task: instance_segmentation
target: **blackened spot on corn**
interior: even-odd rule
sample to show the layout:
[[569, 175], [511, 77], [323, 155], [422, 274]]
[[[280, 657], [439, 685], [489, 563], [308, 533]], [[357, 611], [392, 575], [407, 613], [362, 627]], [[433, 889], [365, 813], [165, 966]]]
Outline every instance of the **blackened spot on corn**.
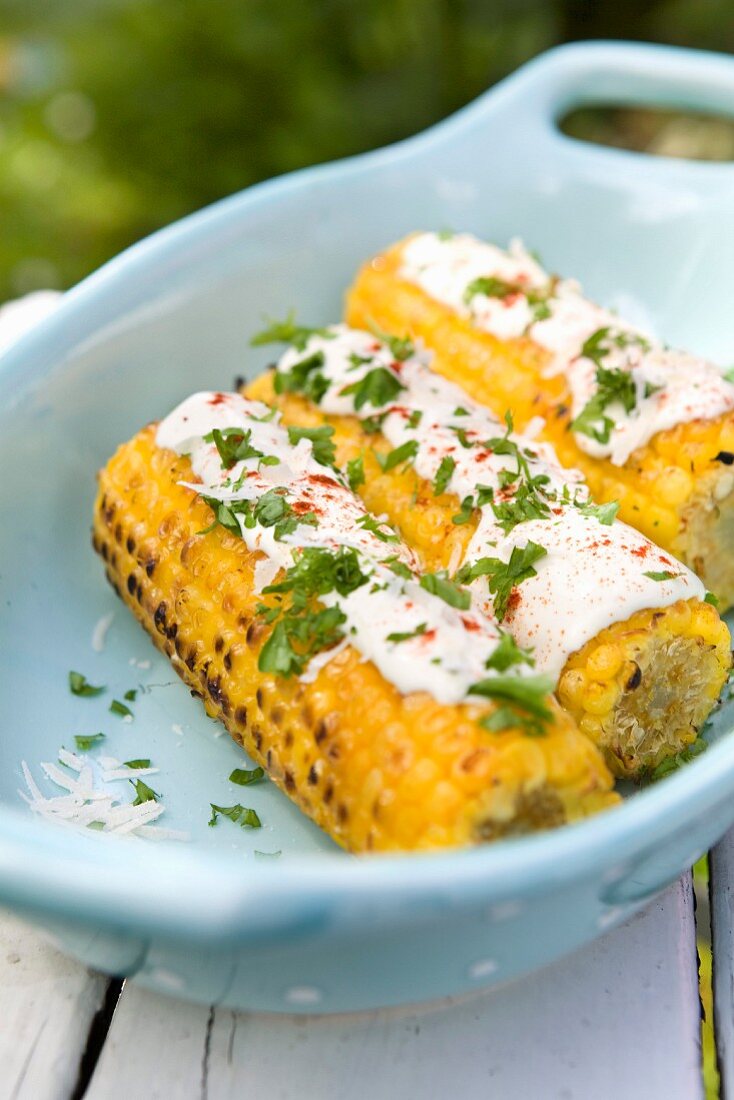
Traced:
[[166, 635], [169, 639], [174, 639], [177, 635], [178, 629], [178, 625], [175, 621], [169, 625], [165, 631]]
[[307, 779], [307, 783], [312, 786], [318, 784], [318, 775], [315, 766], [316, 765], [312, 765], [308, 773]]
[[193, 689], [190, 689], [190, 693], [193, 698], [195, 698], [202, 699], [203, 698], [202, 694], [198, 691]]
[[221, 677], [218, 676], [207, 680], [207, 688], [212, 699], [221, 706], [228, 702], [227, 697], [221, 686]]
[[258, 706], [262, 711], [264, 695], [261, 688], [258, 688], [256, 692], [256, 701]]
[[626, 690], [631, 691], [635, 690], [640, 686], [642, 678], [642, 673], [640, 668], [635, 662], [635, 670], [629, 678], [625, 686]]
[[157, 607], [154, 614], [154, 623], [157, 629], [161, 633], [166, 633], [166, 622], [167, 606], [165, 601], [161, 601]]
[[340, 750], [338, 744], [333, 744], [328, 747], [327, 753], [328, 757], [333, 760], [338, 760], [340, 755]]
[[107, 561], [109, 556], [108, 547], [106, 542], [102, 542], [101, 545], [100, 552], [104, 560]]
[[237, 624], [240, 629], [245, 630], [249, 627], [250, 621], [248, 617], [244, 613], [239, 613], [237, 620]]
[[276, 726], [280, 726], [282, 722], [284, 713], [283, 708], [279, 705], [277, 705], [272, 708], [270, 716], [271, 720]]
[[118, 563], [117, 560], [117, 555], [116, 550], [113, 549], [109, 560], [112, 567], [116, 571]]
[[325, 722], [323, 720], [319, 722], [314, 735], [316, 744], [320, 744], [326, 739], [327, 735], [327, 730]]
[[257, 644], [267, 628], [263, 623], [257, 622], [252, 622], [247, 629], [246, 638], [248, 645], [253, 646]]
[[136, 597], [138, 602], [142, 604], [142, 600], [143, 594], [142, 583], [138, 582], [136, 590]]
[[295, 789], [295, 781], [292, 773], [286, 768], [284, 775], [284, 785], [287, 792], [292, 793]]
[[344, 825], [348, 819], [349, 815], [347, 807], [343, 804], [339, 804], [337, 808], [337, 820], [340, 825]]
[[323, 799], [326, 804], [330, 803], [333, 797], [334, 793], [333, 786], [330, 782], [325, 789], [323, 795]]
[[559, 404], [556, 409], [556, 417], [560, 419], [566, 416], [570, 411], [568, 406], [564, 404]]
[[218, 634], [215, 639], [214, 646], [216, 653], [221, 653], [224, 647], [224, 639]]
[[268, 748], [266, 756], [266, 764], [268, 769], [271, 769], [272, 765], [272, 750]]
[[313, 715], [311, 709], [308, 705], [305, 705], [302, 710], [301, 715], [304, 723], [307, 728], [311, 728], [314, 724], [314, 720]]
[[262, 744], [262, 732], [258, 727], [254, 727], [252, 731], [253, 741], [257, 750], [260, 751]]
[[135, 549], [135, 541], [132, 536], [128, 536], [126, 542], [126, 547], [129, 554], [133, 554]]
[[232, 665], [232, 660], [231, 651], [228, 651], [223, 658], [223, 662], [224, 666], [227, 671], [231, 671]]
[[134, 573], [131, 573], [128, 577], [127, 581], [127, 585], [128, 591], [130, 595], [134, 595], [136, 591], [137, 584], [137, 580]]
[[145, 568], [146, 573], [149, 578], [151, 577], [155, 569], [157, 563], [155, 558], [151, 557], [146, 561]]
[[185, 659], [185, 663], [187, 667], [190, 671], [193, 671], [196, 663], [196, 650], [194, 646]]
[[721, 451], [714, 457], [713, 461], [717, 461], [728, 466], [734, 464], [734, 453], [727, 451]]
[[240, 375], [236, 375], [234, 379], [234, 391], [237, 392], [244, 388], [246, 381], [245, 377]]
[[242, 706], [238, 706], [235, 711], [235, 721], [239, 724], [243, 726], [247, 725], [247, 711], [246, 707]]
[[114, 535], [115, 539], [118, 543], [122, 543], [122, 533], [123, 535], [121, 523], [118, 522], [115, 527], [114, 531]]
[[284, 746], [288, 749], [292, 748], [294, 741], [294, 736], [292, 730], [289, 729], [284, 736]]
[[179, 658], [183, 659], [183, 644], [179, 638], [177, 637], [174, 644], [175, 652]]
[[104, 512], [104, 517], [106, 522], [109, 527], [113, 520], [115, 514], [116, 506], [114, 502], [112, 502], [105, 506], [103, 502]]

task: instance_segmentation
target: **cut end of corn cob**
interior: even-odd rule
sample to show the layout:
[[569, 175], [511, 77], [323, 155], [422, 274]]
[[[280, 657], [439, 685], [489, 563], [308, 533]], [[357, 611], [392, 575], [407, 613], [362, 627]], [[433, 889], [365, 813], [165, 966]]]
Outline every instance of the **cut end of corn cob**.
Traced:
[[692, 421], [659, 433], [633, 453], [622, 467], [605, 459], [593, 458], [578, 447], [570, 430], [571, 394], [562, 374], [545, 375], [551, 354], [527, 338], [504, 340], [478, 327], [400, 276], [404, 240], [363, 266], [346, 298], [346, 321], [353, 326], [384, 331], [421, 340], [435, 353], [434, 368], [501, 416], [509, 409], [519, 432], [539, 416], [545, 423], [540, 437], [552, 443], [562, 464], [581, 469], [597, 502], [619, 501], [620, 518], [686, 563], [720, 599], [722, 608], [734, 605], [734, 418], [732, 414], [706, 421]]
[[[560, 702], [603, 753], [613, 774], [624, 777], [639, 776], [692, 743], [713, 707], [726, 680], [731, 663], [729, 630], [712, 605], [696, 600], [680, 601], [668, 607], [647, 609], [604, 630], [569, 658], [560, 676], [557, 693]], [[357, 418], [350, 416], [327, 416], [299, 395], [274, 393], [272, 372], [255, 379], [247, 388], [247, 396], [278, 406], [286, 424], [310, 427], [328, 423], [333, 427], [338, 463], [343, 464], [362, 453], [366, 480], [358, 490], [372, 512], [387, 515], [403, 537], [419, 554], [425, 569], [458, 568], [475, 524], [454, 525], [451, 519], [459, 504], [449, 493], [435, 497], [429, 484], [418, 478], [413, 468], [382, 471], [372, 449], [390, 449], [381, 435], [368, 435]]]
[[662, 609], [644, 610], [602, 632], [568, 660], [559, 680], [558, 695], [561, 704], [577, 721], [581, 729], [600, 747], [615, 775], [633, 777], [659, 765], [663, 760], [693, 744], [726, 679], [731, 662], [729, 631], [711, 605], [688, 599]]
[[270, 630], [256, 614], [254, 568], [261, 555], [221, 527], [201, 533], [211, 522], [211, 509], [180, 481], [192, 478], [189, 461], [157, 447], [152, 426], [121, 447], [100, 474], [93, 533], [94, 547], [104, 560], [109, 581], [197, 697], [294, 802], [341, 845], [356, 852], [431, 849], [466, 845], [554, 826], [616, 804], [611, 776], [596, 748], [558, 707], [544, 737], [534, 737], [514, 729], [488, 734], [477, 721], [493, 708], [472, 705], [444, 706], [422, 692], [403, 696], [350, 646], [321, 668], [313, 682], [278, 678], [258, 670], [258, 657]]

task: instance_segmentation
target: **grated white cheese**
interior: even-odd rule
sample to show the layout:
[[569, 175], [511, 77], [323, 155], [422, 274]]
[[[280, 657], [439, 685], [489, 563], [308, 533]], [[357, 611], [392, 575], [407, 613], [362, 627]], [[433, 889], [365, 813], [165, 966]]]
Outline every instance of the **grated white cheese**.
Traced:
[[93, 630], [91, 642], [92, 649], [96, 652], [102, 652], [105, 646], [106, 636], [114, 618], [114, 612], [111, 612], [106, 615], [102, 616], [97, 622]]
[[42, 762], [40, 766], [47, 779], [65, 793], [45, 796], [36, 782], [26, 761], [22, 761], [22, 769], [28, 792], [17, 791], [32, 812], [61, 826], [86, 829], [99, 823], [101, 832], [118, 835], [128, 835], [145, 838], [187, 840], [188, 835], [180, 831], [152, 825], [164, 813], [165, 807], [161, 802], [149, 801], [136, 806], [129, 802], [121, 801], [120, 797], [107, 788], [108, 783], [120, 780], [132, 780], [159, 772], [158, 768], [128, 768], [114, 757], [101, 757], [97, 760], [87, 760], [61, 747], [58, 760], [70, 770], [65, 770], [52, 762]]

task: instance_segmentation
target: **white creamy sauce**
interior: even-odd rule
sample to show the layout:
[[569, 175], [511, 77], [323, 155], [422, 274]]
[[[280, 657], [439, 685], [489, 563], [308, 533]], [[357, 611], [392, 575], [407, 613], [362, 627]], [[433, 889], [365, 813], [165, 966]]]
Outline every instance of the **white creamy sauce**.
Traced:
[[[705, 587], [689, 570], [636, 531], [619, 522], [604, 524], [578, 507], [588, 501], [588, 490], [579, 472], [560, 468], [552, 447], [512, 433], [508, 438], [520, 447], [532, 478], [546, 476], [542, 491], [550, 512], [547, 518], [532, 518], [518, 523], [506, 533], [489, 502], [478, 509], [479, 521], [464, 558], [469, 564], [488, 556], [508, 562], [514, 546], [521, 549], [532, 541], [545, 548], [548, 554], [533, 564], [537, 573], [514, 587], [505, 621], [519, 645], [533, 648], [538, 670], [558, 677], [569, 656], [605, 628], [645, 608], [662, 607], [681, 599], [704, 598]], [[323, 363], [317, 368], [327, 384], [318, 406], [327, 414], [355, 413], [362, 418], [385, 414], [380, 429], [395, 449], [413, 442], [412, 462], [419, 477], [433, 482], [444, 459], [453, 460], [454, 466], [445, 491], [477, 500], [477, 486], [491, 487], [495, 505], [514, 500], [518, 483], [503, 487], [503, 471], [517, 470], [517, 459], [483, 443], [506, 435], [506, 426], [460, 388], [430, 370], [430, 357], [420, 349], [403, 361], [396, 361], [390, 347], [370, 334], [337, 324], [329, 330], [331, 337], [312, 335], [303, 351], [289, 349], [276, 367], [284, 375], [309, 356], [320, 355]], [[367, 403], [355, 410], [355, 395], [342, 392], [379, 367], [388, 372], [403, 387], [382, 407]], [[470, 583], [474, 606], [488, 616], [495, 612], [485, 576]], [[671, 579], [656, 580], [647, 574], [672, 574]]]
[[[337, 472], [315, 461], [311, 442], [302, 438], [295, 446], [276, 417], [263, 421], [272, 411], [265, 405], [234, 394], [206, 393], [193, 394], [157, 426], [156, 445], [189, 456], [196, 481], [185, 483], [194, 491], [228, 504], [240, 501], [261, 501], [267, 492], [277, 489], [297, 515], [315, 514], [316, 525], [300, 524], [277, 539], [275, 526], [245, 525], [243, 516], [237, 515], [242, 537], [249, 549], [262, 552], [267, 565], [258, 566], [258, 581], [266, 585], [279, 570], [290, 568], [303, 548], [319, 547], [334, 551], [345, 546], [357, 550], [361, 571], [369, 576], [367, 582], [344, 596], [332, 592], [318, 597], [325, 606], [338, 606], [345, 615], [344, 635], [365, 659], [372, 660], [384, 677], [404, 693], [426, 691], [443, 704], [459, 703], [467, 698], [470, 686], [488, 676], [485, 666], [501, 635], [495, 622], [474, 610], [459, 611], [419, 586], [418, 580], [396, 576], [388, 563], [392, 558], [415, 572], [418, 560], [386, 524], [379, 527], [390, 542], [358, 524], [369, 513]], [[235, 428], [250, 433], [249, 445], [264, 455], [279, 459], [278, 464], [264, 465], [259, 457], [247, 457], [225, 470], [215, 443], [204, 440], [213, 431]], [[401, 640], [387, 640], [394, 634], [415, 635]], [[323, 654], [316, 655], [316, 670], [325, 662]], [[342, 648], [338, 645], [328, 652], [331, 658]]]
[[[597, 365], [634, 374], [637, 402], [628, 410], [615, 400], [603, 412], [613, 422], [601, 440], [583, 431], [573, 432], [578, 446], [593, 457], [607, 457], [616, 465], [623, 465], [637, 447], [645, 445], [656, 433], [696, 419], [714, 419], [734, 409], [734, 388], [715, 365], [689, 354], [671, 350], [601, 307], [585, 299], [575, 280], [555, 280], [515, 241], [507, 252], [464, 233], [450, 236], [424, 232], [409, 240], [403, 249], [400, 275], [480, 328], [503, 340], [528, 337], [551, 354], [548, 374], [561, 373], [567, 378], [572, 396], [572, 414], [575, 419], [598, 391]], [[611, 340], [596, 363], [582, 353], [585, 343], [601, 329], [610, 329]], [[480, 279], [498, 280], [510, 287], [507, 293], [467, 295], [467, 288]], [[631, 340], [628, 346], [615, 346], [614, 338], [619, 334]], [[545, 303], [538, 312], [537, 304], [538, 297]]]

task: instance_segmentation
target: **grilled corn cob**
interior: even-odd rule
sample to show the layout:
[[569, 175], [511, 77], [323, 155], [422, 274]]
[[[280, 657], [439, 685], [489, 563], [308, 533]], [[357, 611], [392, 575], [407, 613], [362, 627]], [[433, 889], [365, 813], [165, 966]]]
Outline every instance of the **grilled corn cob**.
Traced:
[[350, 644], [316, 670], [310, 681], [261, 671], [263, 651], [276, 630], [263, 615], [257, 574], [268, 558], [224, 526], [216, 500], [206, 503], [196, 490], [190, 459], [156, 444], [156, 426], [149, 426], [118, 450], [100, 474], [93, 533], [93, 544], [104, 560], [109, 581], [194, 693], [292, 800], [341, 845], [355, 852], [438, 848], [465, 845], [561, 824], [615, 804], [610, 775], [600, 755], [551, 698], [544, 736], [535, 736], [521, 725], [488, 732], [478, 722], [499, 712], [495, 702], [440, 703], [424, 690], [403, 694]]
[[[532, 633], [533, 611], [522, 610], [524, 586], [518, 583], [508, 601], [507, 624], [525, 645], [536, 637], [543, 668], [558, 676], [558, 698], [603, 753], [617, 775], [638, 776], [691, 745], [723, 686], [730, 662], [728, 631], [714, 607], [698, 598], [674, 598], [704, 592], [694, 578], [664, 595], [660, 583], [675, 574], [666, 571], [673, 564], [644, 538], [622, 525], [597, 522], [594, 516], [584, 542], [569, 545], [570, 570], [560, 576], [581, 579], [581, 572], [594, 556], [603, 566], [601, 578], [603, 627], [575, 635], [577, 645], [563, 647], [563, 617], [584, 619], [584, 602], [555, 581], [555, 602], [543, 636]], [[276, 370], [255, 380], [246, 390], [250, 397], [278, 405], [285, 423], [309, 427], [331, 426], [339, 464], [345, 469], [359, 465], [355, 486], [371, 512], [389, 517], [429, 571], [454, 570], [465, 562], [485, 509], [497, 506], [498, 497], [482, 508], [466, 507], [449, 489], [450, 477], [441, 487], [419, 475], [414, 462], [427, 461], [434, 471], [439, 464], [441, 427], [431, 419], [424, 397], [434, 384], [441, 402], [461, 410], [455, 424], [479, 425], [471, 398], [432, 375], [425, 363], [408, 353], [393, 363], [396, 388], [392, 390], [383, 375], [384, 405], [362, 404], [360, 419], [353, 414], [368, 374], [378, 385], [377, 371], [390, 372], [387, 345], [371, 336], [337, 326], [309, 336], [307, 329], [295, 329], [303, 350], [286, 354]], [[539, 543], [553, 536], [553, 527], [573, 524], [579, 509], [566, 503], [541, 523], [534, 524]], [[394, 450], [379, 429], [391, 409], [397, 424], [415, 422], [414, 434]], [[453, 428], [464, 439], [446, 447], [444, 460], [457, 465], [471, 441], [462, 429]], [[644, 595], [627, 597], [647, 565]], [[512, 439], [494, 440], [497, 450], [511, 451]], [[616, 598], [627, 611], [615, 620]], [[423, 452], [418, 442], [418, 423], [423, 433]], [[515, 531], [525, 530], [527, 522], [518, 522]], [[549, 638], [557, 653], [546, 651]], [[331, 416], [321, 408], [339, 411]], [[294, 335], [282, 330], [273, 335]]]
[[[435, 368], [501, 415], [509, 408], [520, 431], [538, 416], [544, 420], [540, 436], [553, 444], [563, 465], [581, 468], [596, 501], [619, 501], [620, 517], [690, 566], [727, 608], [734, 602], [734, 389], [713, 366], [655, 345], [616, 317], [583, 299], [574, 283], [554, 281], [518, 247], [508, 254], [462, 236], [452, 240], [426, 233], [399, 243], [361, 268], [347, 299], [347, 320], [356, 326], [379, 328], [421, 339], [435, 352]], [[637, 381], [625, 390], [623, 374]], [[418, 250], [416, 262], [409, 265], [410, 249]]]

